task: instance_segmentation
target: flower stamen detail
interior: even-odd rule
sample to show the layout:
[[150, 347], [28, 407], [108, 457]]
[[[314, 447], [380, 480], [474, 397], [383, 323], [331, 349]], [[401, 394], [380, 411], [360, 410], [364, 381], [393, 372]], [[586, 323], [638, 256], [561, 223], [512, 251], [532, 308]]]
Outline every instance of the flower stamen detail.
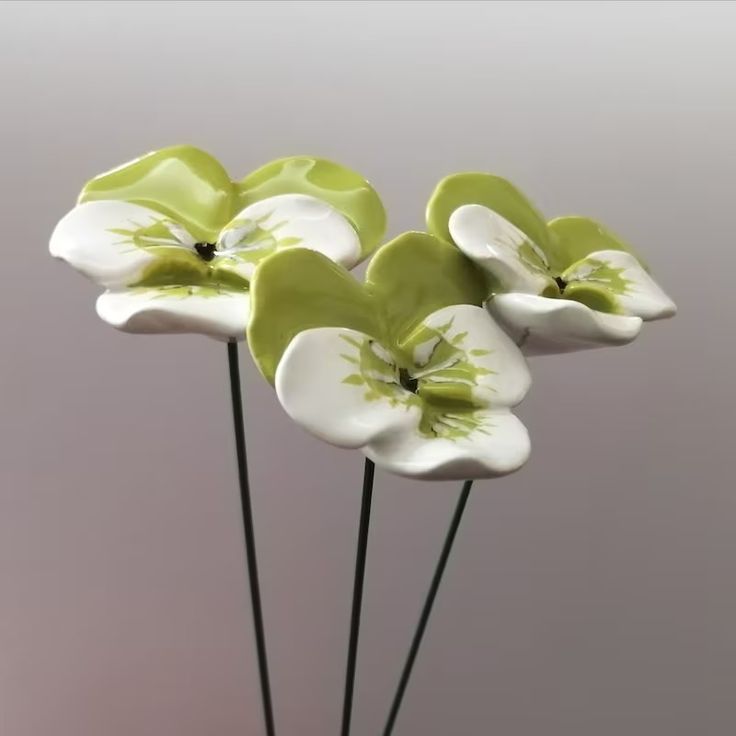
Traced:
[[204, 262], [211, 262], [215, 256], [216, 246], [214, 243], [202, 242], [198, 242], [193, 245], [194, 249]]
[[405, 368], [399, 368], [399, 382], [402, 388], [414, 394], [417, 394], [418, 384], [418, 379], [414, 378]]

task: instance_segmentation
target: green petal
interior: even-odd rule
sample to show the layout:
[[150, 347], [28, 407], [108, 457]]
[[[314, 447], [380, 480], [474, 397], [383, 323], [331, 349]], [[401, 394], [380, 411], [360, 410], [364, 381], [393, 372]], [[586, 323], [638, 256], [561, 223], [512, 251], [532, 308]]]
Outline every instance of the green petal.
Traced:
[[596, 311], [614, 314], [621, 314], [622, 311], [613, 292], [607, 287], [590, 283], [579, 282], [570, 284], [566, 288], [564, 294], [564, 298], [581, 303]]
[[597, 251], [614, 250], [619, 250], [627, 252], [633, 255], [645, 266], [636, 252], [629, 244], [597, 222], [589, 218], [578, 216], [567, 216], [554, 219], [547, 224], [552, 240], [551, 256], [554, 270], [560, 273], [576, 262]]
[[366, 275], [367, 288], [376, 299], [386, 322], [385, 332], [392, 342], [397, 343], [429, 314], [447, 306], [459, 304], [481, 305], [484, 300], [486, 289], [482, 272], [454, 246], [427, 233], [409, 232], [401, 235], [380, 248], [369, 264]]
[[172, 248], [166, 253], [160, 252], [159, 258], [146, 267], [138, 280], [129, 286], [153, 288], [199, 286], [216, 293], [227, 291], [243, 292], [249, 289], [248, 281], [229, 269], [218, 265], [211, 266], [196, 255], [185, 251], [178, 251]]
[[377, 318], [370, 299], [363, 286], [344, 269], [319, 253], [304, 248], [296, 248], [277, 252], [260, 263], [251, 282], [251, 314], [248, 330], [248, 343], [254, 359], [260, 371], [269, 382], [273, 383], [276, 369], [283, 353], [289, 343], [299, 332], [316, 327], [347, 327], [371, 335], [381, 334]]
[[324, 159], [308, 156], [295, 156], [270, 162], [249, 175], [237, 185], [240, 208], [269, 197], [288, 193], [309, 195], [326, 201], [345, 215], [357, 230], [360, 239], [363, 259], [379, 246], [385, 232], [386, 216], [382, 202], [373, 187], [359, 174], [341, 165]]
[[427, 206], [426, 218], [429, 231], [451, 243], [451, 238], [448, 227], [449, 219], [453, 212], [462, 205], [473, 204], [483, 205], [496, 212], [511, 222], [546, 252], [549, 245], [549, 237], [544, 219], [529, 200], [510, 182], [495, 175], [471, 172], [453, 174], [440, 181], [431, 196]]
[[227, 173], [218, 161], [205, 152], [191, 146], [175, 146], [150, 153], [127, 164], [96, 177], [86, 184], [79, 197], [79, 203], [95, 200], [122, 200], [146, 206], [165, 214], [186, 227], [194, 237], [205, 242], [215, 242], [219, 230], [232, 218], [235, 201], [234, 188]]

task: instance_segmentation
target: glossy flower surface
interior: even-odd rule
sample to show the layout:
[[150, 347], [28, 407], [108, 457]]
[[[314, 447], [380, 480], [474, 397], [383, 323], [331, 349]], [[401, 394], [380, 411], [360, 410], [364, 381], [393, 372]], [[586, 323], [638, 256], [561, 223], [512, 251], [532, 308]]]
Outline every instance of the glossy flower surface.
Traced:
[[338, 164], [305, 155], [272, 161], [240, 181], [232, 181], [222, 166], [211, 155], [190, 146], [179, 146], [154, 152], [92, 179], [81, 191], [78, 203], [58, 224], [51, 238], [50, 251], [105, 288], [96, 305], [99, 317], [121, 330], [144, 333], [202, 333], [221, 339], [244, 339], [250, 308], [250, 282], [257, 263], [281, 249], [301, 247], [317, 250], [350, 269], [379, 245], [385, 226], [385, 214], [378, 195], [362, 177]]
[[628, 244], [596, 222], [584, 217], [561, 217], [547, 223], [525, 196], [508, 181], [489, 174], [465, 173], [450, 176], [439, 183], [428, 204], [427, 218], [430, 231], [454, 244], [487, 273], [488, 295], [487, 308], [527, 354], [556, 353], [631, 342], [639, 333], [644, 321], [674, 316], [675, 305], [654, 280]]
[[518, 469], [529, 456], [529, 439], [525, 428], [510, 409], [524, 398], [531, 381], [521, 352], [481, 307], [484, 284], [477, 269], [452, 246], [425, 233], [405, 233], [381, 248], [371, 261], [363, 284], [319, 253], [293, 250], [276, 254], [257, 268], [253, 284], [253, 310], [248, 332], [249, 347], [264, 376], [273, 383], [282, 406], [297, 423], [321, 439], [343, 448], [359, 448], [382, 468], [405, 476], [434, 479], [460, 479], [498, 476]]

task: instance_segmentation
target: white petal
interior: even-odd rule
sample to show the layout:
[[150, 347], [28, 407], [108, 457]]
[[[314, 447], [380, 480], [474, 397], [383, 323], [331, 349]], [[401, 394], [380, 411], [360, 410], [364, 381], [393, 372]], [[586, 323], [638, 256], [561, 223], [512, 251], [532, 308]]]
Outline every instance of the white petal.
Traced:
[[96, 304], [97, 313], [106, 322], [123, 331], [135, 333], [199, 333], [223, 340], [233, 339], [244, 340], [249, 315], [250, 297], [248, 292], [224, 292], [214, 295], [197, 295], [195, 286], [195, 293], [187, 296], [175, 296], [158, 289], [135, 289], [106, 292], [99, 297]]
[[[400, 387], [392, 353], [363, 333], [345, 328], [316, 328], [299, 333], [288, 346], [276, 371], [276, 391], [283, 408], [296, 422], [316, 436], [339, 447], [360, 448], [381, 467], [409, 477], [443, 479], [492, 477], [512, 472], [522, 465], [529, 456], [529, 438], [524, 426], [506, 407], [521, 400], [529, 387], [529, 374], [520, 351], [482, 308], [460, 305], [439, 310], [428, 317], [418, 335], [427, 336], [427, 328], [435, 329], [461, 353], [461, 359], [491, 372], [476, 379], [475, 388], [490, 407], [457, 414], [423, 402], [420, 398]], [[424, 380], [453, 381], [443, 377], [430, 355]]]
[[[217, 257], [229, 259], [234, 270], [249, 280], [260, 258], [281, 247], [305, 247], [319, 252], [349, 269], [359, 261], [361, 253], [360, 241], [357, 232], [345, 216], [327, 202], [311, 196], [299, 194], [284, 194], [258, 201], [242, 210], [220, 234]], [[259, 239], [258, 235], [266, 236]]]
[[[454, 305], [434, 312], [424, 320], [423, 325], [435, 329], [448, 325], [443, 334], [444, 339], [465, 353], [467, 359], [476, 367], [482, 370], [475, 380], [474, 398], [490, 408], [508, 408], [521, 402], [531, 387], [531, 376], [524, 357], [512, 340], [482, 307], [467, 305]], [[428, 366], [422, 372], [428, 379], [436, 381], [443, 374], [431, 375], [438, 370], [429, 358]]]
[[[452, 213], [449, 222], [449, 230], [454, 242], [463, 253], [497, 278], [505, 290], [535, 294], [541, 293], [552, 281], [546, 267], [546, 258], [542, 250], [536, 245], [518, 228], [499, 214], [485, 206], [476, 204], [462, 205]], [[533, 264], [523, 258], [520, 249], [524, 244], [535, 256]]]
[[[137, 247], [126, 236], [112, 230], [135, 230], [159, 222], [170, 223], [169, 219], [154, 210], [135, 204], [114, 200], [102, 200], [84, 203], [74, 208], [57, 224], [50, 241], [50, 251], [53, 256], [63, 259], [87, 277], [108, 288], [124, 286], [135, 281], [156, 256], [145, 248]], [[170, 242], [156, 242], [155, 245], [169, 245], [173, 248], [183, 248], [173, 234]]]
[[556, 299], [526, 294], [511, 293], [494, 296], [487, 304], [488, 310], [498, 321], [527, 355], [554, 354], [605, 346], [621, 345], [631, 342], [640, 332], [642, 321], [640, 317], [609, 314], [593, 310], [579, 302], [565, 299]]
[[[359, 360], [359, 349], [355, 346], [369, 339], [367, 335], [351, 329], [326, 327], [311, 329], [301, 332], [290, 342], [279, 363], [275, 378], [275, 386], [279, 400], [289, 416], [308, 431], [329, 443], [346, 448], [357, 448], [382, 437], [413, 433], [419, 423], [421, 413], [419, 409], [406, 403], [413, 395], [397, 386], [395, 393], [397, 401], [393, 403], [387, 399], [366, 399], [370, 387], [345, 381], [348, 377], [360, 374], [359, 366], [353, 362]], [[391, 366], [386, 365], [386, 375], [390, 374]]]
[[[567, 283], [577, 282], [598, 284], [607, 288], [615, 294], [615, 298], [622, 311], [629, 315], [641, 317], [645, 321], [671, 317], [676, 313], [676, 305], [646, 271], [635, 257], [629, 253], [618, 250], [606, 250], [593, 252], [567, 269], [562, 276]], [[614, 270], [618, 278], [623, 281], [610, 282], [601, 266]], [[621, 289], [616, 289], [617, 283], [621, 285]]]
[[475, 412], [482, 431], [474, 431], [467, 436], [455, 439], [433, 438], [423, 436], [415, 432], [405, 433], [383, 438], [370, 444], [364, 451], [366, 455], [382, 468], [397, 474], [420, 479], [443, 480], [460, 480], [496, 477], [510, 473], [521, 467], [529, 457], [530, 443], [527, 431], [519, 419], [507, 410]]

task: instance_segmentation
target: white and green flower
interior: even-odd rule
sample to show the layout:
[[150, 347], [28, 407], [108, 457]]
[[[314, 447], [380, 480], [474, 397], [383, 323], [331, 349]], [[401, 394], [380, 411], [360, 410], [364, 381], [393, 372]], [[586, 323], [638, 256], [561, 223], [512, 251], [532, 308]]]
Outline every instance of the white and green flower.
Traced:
[[439, 183], [428, 204], [427, 218], [430, 231], [454, 244], [487, 273], [488, 295], [487, 308], [528, 354], [565, 352], [593, 347], [629, 343], [640, 333], [642, 322], [673, 316], [676, 310], [674, 303], [657, 284], [631, 248], [618, 237], [592, 220], [582, 217], [561, 217], [547, 223], [529, 201], [508, 181], [489, 174], [466, 173], [451, 175]]
[[78, 205], [59, 222], [50, 240], [51, 254], [61, 258], [106, 289], [96, 303], [100, 318], [124, 331], [146, 333], [196, 332], [222, 339], [244, 339], [250, 308], [250, 284], [256, 264], [277, 251], [290, 248], [314, 249], [347, 268], [352, 268], [379, 245], [385, 226], [385, 215], [378, 195], [361, 176], [337, 164], [313, 157], [291, 157], [270, 163], [235, 183], [219, 163], [206, 153], [187, 145], [153, 152], [91, 180], [81, 192]]
[[360, 449], [380, 467], [399, 474], [418, 478], [460, 479], [498, 476], [518, 469], [529, 456], [529, 439], [525, 428], [511, 410], [527, 393], [531, 380], [523, 356], [504, 331], [493, 322], [481, 306], [485, 287], [478, 271], [455, 248], [425, 233], [406, 233], [381, 248], [370, 263], [364, 285], [319, 253], [292, 250], [278, 253], [257, 267], [253, 283], [253, 307], [248, 332], [249, 347], [262, 373], [275, 387], [280, 403], [293, 420], [318, 437], [339, 447]]

